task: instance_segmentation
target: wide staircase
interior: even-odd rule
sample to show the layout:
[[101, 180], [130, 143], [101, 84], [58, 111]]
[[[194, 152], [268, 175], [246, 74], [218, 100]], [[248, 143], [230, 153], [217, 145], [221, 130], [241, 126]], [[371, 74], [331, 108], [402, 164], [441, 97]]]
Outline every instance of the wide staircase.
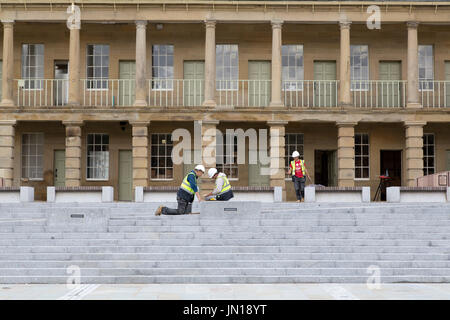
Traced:
[[[76, 269], [80, 267], [81, 283], [324, 283], [366, 283], [369, 277], [380, 276], [381, 282], [450, 282], [450, 204], [396, 204], [375, 203], [362, 205], [354, 204], [311, 204], [283, 203], [263, 204], [261, 214], [248, 213], [240, 215], [229, 213], [215, 215], [153, 216], [158, 204], [136, 203], [89, 204], [57, 204], [33, 203], [29, 204], [0, 204], [0, 283], [66, 283]], [[107, 212], [107, 232], [48, 231], [47, 218], [50, 212], [67, 212], [77, 214], [81, 212]]]

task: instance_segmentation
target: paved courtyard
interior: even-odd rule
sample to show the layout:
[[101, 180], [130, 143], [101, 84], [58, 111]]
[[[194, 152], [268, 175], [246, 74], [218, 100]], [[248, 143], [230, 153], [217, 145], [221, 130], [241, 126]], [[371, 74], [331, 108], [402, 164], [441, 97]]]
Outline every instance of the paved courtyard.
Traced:
[[122, 285], [81, 285], [75, 288], [69, 288], [65, 285], [49, 285], [45, 284], [39, 285], [23, 285], [0, 285], [0, 300], [14, 300], [18, 299], [35, 300], [112, 300], [120, 299], [145, 300], [216, 300], [220, 299], [231, 300], [259, 299], [288, 300], [370, 300], [414, 299], [425, 300], [431, 299], [444, 300], [450, 299], [450, 284], [381, 284], [379, 289], [369, 289], [366, 284], [252, 284], [232, 284], [220, 285], [198, 284], [162, 284], [140, 285], [136, 284]]

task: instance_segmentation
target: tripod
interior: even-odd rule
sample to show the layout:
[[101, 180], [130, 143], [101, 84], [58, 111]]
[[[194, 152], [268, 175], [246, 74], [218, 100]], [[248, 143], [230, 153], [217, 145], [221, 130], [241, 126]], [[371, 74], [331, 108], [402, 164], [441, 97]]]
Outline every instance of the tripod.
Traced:
[[387, 181], [391, 179], [389, 176], [382, 176], [384, 175], [380, 176], [380, 181], [374, 197], [373, 201], [381, 201], [381, 193], [386, 190], [387, 185]]

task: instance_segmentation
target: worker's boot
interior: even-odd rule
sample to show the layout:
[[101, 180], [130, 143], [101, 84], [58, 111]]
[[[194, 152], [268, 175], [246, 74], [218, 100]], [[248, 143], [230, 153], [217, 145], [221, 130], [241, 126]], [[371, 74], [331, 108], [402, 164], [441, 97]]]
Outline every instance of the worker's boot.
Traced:
[[165, 207], [161, 205], [160, 205], [155, 212], [155, 216], [160, 216], [163, 208]]

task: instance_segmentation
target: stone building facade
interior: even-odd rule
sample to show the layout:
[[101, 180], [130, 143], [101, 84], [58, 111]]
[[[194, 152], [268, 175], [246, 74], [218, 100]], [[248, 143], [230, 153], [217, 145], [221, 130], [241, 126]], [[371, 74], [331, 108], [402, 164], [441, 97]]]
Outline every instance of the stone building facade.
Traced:
[[[5, 0], [1, 7], [0, 56], [2, 76], [0, 114], [0, 176], [4, 186], [30, 185], [35, 187], [37, 199], [45, 200], [46, 186], [73, 186], [114, 185], [116, 200], [132, 200], [134, 186], [177, 186], [193, 164], [174, 164], [170, 156], [175, 144], [170, 135], [175, 129], [184, 128], [194, 136], [194, 127], [199, 125], [203, 134], [200, 143], [191, 142], [193, 148], [204, 148], [217, 140], [213, 129], [266, 129], [270, 138], [269, 148], [271, 176], [260, 176], [260, 165], [226, 163], [218, 167], [229, 175], [234, 186], [283, 186], [285, 200], [294, 200], [293, 186], [286, 174], [289, 154], [294, 150], [302, 152], [314, 184], [345, 186], [371, 186], [374, 193], [381, 174], [389, 173], [395, 185], [414, 186], [416, 177], [450, 169], [450, 2], [378, 2], [381, 21], [379, 29], [367, 24], [375, 11], [368, 11], [368, 2], [330, 3], [326, 1], [267, 1], [263, 3], [252, 1], [112, 1], [80, 2], [54, 1], [50, 4], [29, 0], [26, 6], [21, 1]], [[209, 155], [208, 163], [214, 165], [215, 157]], [[81, 18], [77, 24], [77, 7]]]

